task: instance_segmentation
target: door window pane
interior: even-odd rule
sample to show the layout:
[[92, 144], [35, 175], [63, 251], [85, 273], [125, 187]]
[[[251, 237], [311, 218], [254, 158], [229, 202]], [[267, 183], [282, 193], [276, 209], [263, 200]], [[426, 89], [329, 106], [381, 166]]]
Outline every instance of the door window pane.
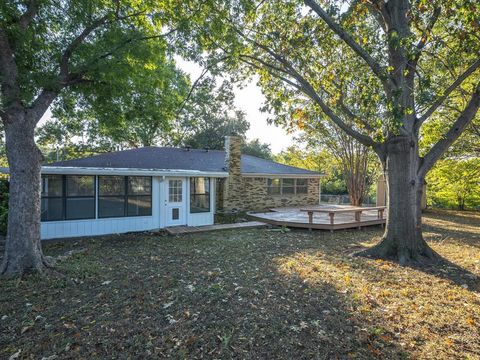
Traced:
[[169, 202], [182, 202], [183, 200], [183, 191], [182, 180], [169, 180]]

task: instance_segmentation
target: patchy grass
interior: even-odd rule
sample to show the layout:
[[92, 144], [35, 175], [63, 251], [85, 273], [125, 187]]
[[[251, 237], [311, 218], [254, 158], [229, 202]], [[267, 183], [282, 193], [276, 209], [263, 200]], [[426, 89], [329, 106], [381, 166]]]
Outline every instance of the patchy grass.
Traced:
[[446, 259], [445, 264], [419, 268], [401, 267], [394, 263], [349, 256], [352, 252], [375, 243], [382, 234], [378, 227], [363, 231], [315, 232], [249, 229], [171, 237], [148, 235], [125, 235], [46, 244], [45, 253], [58, 256], [74, 249], [87, 249], [60, 263], [59, 268], [65, 277], [42, 279], [34, 276], [20, 281], [1, 281], [0, 286], [0, 358], [8, 358], [16, 353], [20, 359], [56, 356], [60, 358], [196, 358], [373, 359], [480, 359], [480, 213], [428, 212], [425, 217], [425, 234], [431, 246]]

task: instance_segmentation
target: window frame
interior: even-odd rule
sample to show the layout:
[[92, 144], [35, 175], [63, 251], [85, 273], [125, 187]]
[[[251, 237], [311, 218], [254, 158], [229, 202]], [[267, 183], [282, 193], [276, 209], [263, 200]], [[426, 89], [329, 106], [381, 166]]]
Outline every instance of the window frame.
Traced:
[[[282, 178], [276, 177], [278, 178], [267, 178], [266, 185], [267, 195], [272, 196], [285, 196], [304, 195], [308, 195], [308, 178]], [[289, 185], [286, 187], [293, 190], [293, 192], [284, 193], [284, 180], [293, 180], [293, 185]], [[297, 180], [305, 180], [305, 185], [297, 185]], [[274, 180], [279, 180], [279, 186], [273, 186], [271, 185]], [[276, 188], [280, 189], [278, 193], [272, 193], [270, 189], [276, 189]], [[298, 187], [304, 188], [306, 192], [298, 192]]]
[[[58, 219], [44, 220], [40, 219], [41, 222], [69, 221], [90, 220], [97, 218], [97, 176], [93, 175], [75, 174], [64, 175], [50, 174], [45, 174], [41, 176], [41, 187], [42, 192], [41, 199], [61, 199], [62, 206], [61, 217]], [[88, 198], [93, 198], [93, 217], [88, 217], [76, 218], [72, 219], [67, 217], [67, 199]], [[68, 196], [67, 191], [67, 177], [77, 177], [75, 176], [93, 177], [93, 196]], [[61, 177], [61, 185], [62, 183], [61, 195], [51, 196], [43, 196], [44, 184], [44, 179], [48, 176], [57, 176]]]
[[[189, 208], [190, 214], [194, 214], [209, 213], [212, 211], [211, 196], [211, 190], [212, 182], [210, 177], [190, 177], [190, 183], [189, 181], [190, 189], [189, 199], [190, 201]], [[207, 197], [208, 199], [208, 209], [193, 211], [192, 210], [193, 198], [196, 197]], [[204, 193], [196, 193], [195, 191], [196, 187], [195, 180], [199, 179], [202, 178], [207, 181], [208, 181], [208, 192]], [[192, 192], [192, 183], [193, 185], [194, 192]]]
[[[65, 221], [85, 220], [94, 219], [96, 218], [96, 181], [96, 176], [92, 175], [63, 175], [63, 180], [64, 200], [63, 208], [64, 212], [63, 217]], [[93, 198], [93, 217], [71, 218], [67, 218], [67, 205], [68, 199], [90, 199]], [[68, 196], [68, 177], [93, 177], [93, 195], [82, 195]]]
[[[141, 217], [152, 216], [153, 212], [153, 195], [152, 197], [153, 189], [153, 176], [133, 176], [111, 175], [98, 175], [98, 194], [97, 198], [98, 203], [97, 208], [98, 208], [97, 215], [97, 219], [118, 218]], [[123, 198], [123, 215], [118, 215], [100, 216], [100, 213], [99, 209], [100, 205], [100, 198]], [[123, 190], [123, 194], [107, 195], [101, 195], [100, 188], [100, 177], [113, 177], [121, 177], [124, 185]], [[130, 197], [138, 197], [149, 198], [149, 202], [150, 208], [149, 214], [142, 214], [130, 215], [128, 212], [128, 201]], [[148, 178], [150, 182], [150, 194], [146, 195], [135, 195], [129, 193], [129, 178], [133, 178], [135, 177], [141, 177]]]

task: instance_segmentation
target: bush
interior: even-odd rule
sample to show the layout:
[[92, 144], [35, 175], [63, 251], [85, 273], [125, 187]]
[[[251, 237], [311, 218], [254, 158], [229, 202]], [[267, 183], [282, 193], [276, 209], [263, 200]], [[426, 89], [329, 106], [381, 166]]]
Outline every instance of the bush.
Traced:
[[2, 235], [6, 235], [7, 230], [8, 208], [9, 191], [8, 188], [8, 181], [0, 179], [0, 234]]

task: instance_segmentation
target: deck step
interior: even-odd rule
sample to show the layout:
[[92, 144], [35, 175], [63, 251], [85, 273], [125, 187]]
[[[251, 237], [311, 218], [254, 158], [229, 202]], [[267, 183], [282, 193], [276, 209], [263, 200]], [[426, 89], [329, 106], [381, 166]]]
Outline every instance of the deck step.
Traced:
[[167, 227], [165, 230], [171, 235], [176, 235], [194, 233], [214, 231], [221, 230], [235, 229], [254, 228], [265, 227], [270, 226], [264, 222], [256, 221], [250, 221], [248, 222], [237, 223], [229, 224], [221, 224], [200, 226], [194, 227], [196, 226], [185, 226]]

